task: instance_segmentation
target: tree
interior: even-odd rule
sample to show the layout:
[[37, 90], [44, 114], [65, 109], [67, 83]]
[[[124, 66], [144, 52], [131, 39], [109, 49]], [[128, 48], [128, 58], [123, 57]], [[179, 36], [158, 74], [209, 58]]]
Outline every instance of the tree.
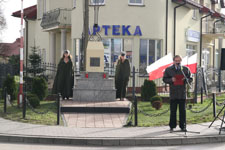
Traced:
[[3, 13], [2, 6], [1, 8], [3, 1], [4, 3], [4, 0], [0, 0], [0, 34], [4, 28], [5, 30], [6, 25], [6, 21], [4, 16]]
[[41, 68], [41, 57], [38, 53], [39, 50], [40, 52], [40, 48], [38, 46], [35, 46], [31, 47], [32, 54], [30, 55], [29, 56], [28, 61], [30, 64], [28, 68], [27, 69], [28, 73], [32, 73], [34, 78], [36, 75], [41, 73], [45, 71], [43, 70], [45, 69]]
[[13, 68], [15, 75], [19, 75], [20, 69], [20, 56], [18, 55], [13, 55], [9, 57], [8, 63], [12, 65], [13, 67]]

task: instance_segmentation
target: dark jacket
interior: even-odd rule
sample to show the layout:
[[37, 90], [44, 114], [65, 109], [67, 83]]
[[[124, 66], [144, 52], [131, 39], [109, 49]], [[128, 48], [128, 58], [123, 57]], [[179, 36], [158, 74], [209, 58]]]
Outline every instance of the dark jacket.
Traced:
[[122, 60], [119, 60], [116, 67], [115, 78], [116, 82], [118, 80], [126, 80], [127, 82], [129, 81], [130, 71], [130, 64], [128, 59], [127, 60], [126, 58], [122, 64]]
[[62, 96], [65, 97], [71, 97], [73, 92], [72, 89], [74, 85], [74, 77], [73, 64], [70, 58], [67, 63], [65, 63], [63, 57], [58, 64], [57, 73], [54, 81], [52, 93], [56, 94], [61, 93]]
[[[189, 68], [184, 66], [180, 67], [182, 68], [177, 70], [175, 67], [175, 65], [173, 65], [167, 68], [166, 69], [164, 73], [163, 80], [165, 83], [170, 85], [170, 99], [186, 99], [186, 85], [187, 83], [185, 79], [183, 83], [183, 85], [174, 85], [173, 80], [172, 82], [172, 77], [174, 77], [178, 75], [184, 75], [182, 74], [184, 73], [187, 78], [189, 83], [191, 83], [193, 79], [191, 78], [191, 74]], [[181, 72], [183, 71], [183, 73]]]

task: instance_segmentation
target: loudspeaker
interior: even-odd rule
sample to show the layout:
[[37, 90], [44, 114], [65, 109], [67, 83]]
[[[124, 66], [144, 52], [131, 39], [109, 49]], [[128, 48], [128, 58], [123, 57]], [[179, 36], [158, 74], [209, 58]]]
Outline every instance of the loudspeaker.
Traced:
[[222, 48], [221, 51], [221, 59], [220, 70], [225, 70], [225, 48]]

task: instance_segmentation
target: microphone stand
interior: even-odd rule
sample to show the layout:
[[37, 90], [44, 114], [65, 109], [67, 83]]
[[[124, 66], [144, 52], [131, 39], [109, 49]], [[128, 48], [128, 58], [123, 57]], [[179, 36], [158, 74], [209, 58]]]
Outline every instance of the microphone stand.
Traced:
[[[181, 66], [179, 66], [182, 73], [183, 74], [186, 81], [189, 87], [192, 88], [187, 77], [183, 71], [183, 67]], [[184, 126], [185, 130], [184, 128], [185, 135], [185, 137], [187, 132], [191, 133], [201, 134], [199, 133], [201, 132], [187, 131], [186, 126], [186, 117], [185, 120], [185, 128]], [[186, 115], [186, 110], [185, 112], [185, 117]]]
[[184, 76], [187, 83], [190, 88], [192, 89], [191, 84], [190, 84], [188, 79], [184, 73], [183, 71], [183, 67], [181, 65], [180, 67], [181, 71]]

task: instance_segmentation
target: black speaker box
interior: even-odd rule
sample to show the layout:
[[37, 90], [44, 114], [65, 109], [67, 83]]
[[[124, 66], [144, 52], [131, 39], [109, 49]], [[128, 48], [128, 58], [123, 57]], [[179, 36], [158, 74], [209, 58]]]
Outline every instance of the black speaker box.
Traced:
[[220, 70], [225, 70], [225, 48], [222, 48], [221, 51], [221, 59]]

